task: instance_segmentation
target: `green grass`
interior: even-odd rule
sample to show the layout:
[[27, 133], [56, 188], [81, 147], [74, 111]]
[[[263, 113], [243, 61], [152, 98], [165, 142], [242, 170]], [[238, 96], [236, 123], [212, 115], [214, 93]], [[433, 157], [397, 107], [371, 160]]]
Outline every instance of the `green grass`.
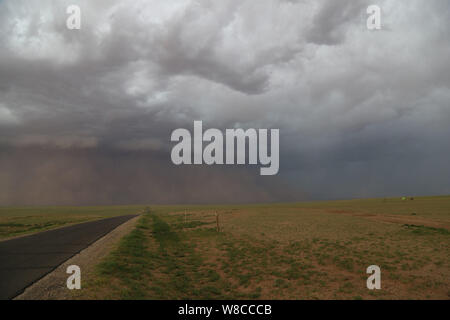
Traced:
[[[448, 299], [450, 271], [449, 247], [450, 197], [428, 197], [411, 200], [391, 199], [379, 199], [240, 206], [154, 206], [151, 213], [141, 218], [139, 225], [101, 265], [90, 281], [91, 287], [82, 293], [82, 298], [141, 299], [404, 299]], [[377, 292], [366, 289], [366, 268], [373, 264], [380, 265], [382, 272], [382, 290]], [[217, 233], [215, 223], [215, 211], [220, 214], [222, 232]]]
[[[132, 299], [227, 299], [237, 295], [242, 298], [258, 298], [261, 289], [257, 289], [244, 293], [235, 290], [206, 260], [190, 240], [191, 236], [204, 241], [218, 241], [228, 246], [228, 242], [221, 240], [222, 235], [209, 228], [200, 230], [192, 229], [192, 224], [187, 223], [185, 229], [180, 229], [177, 223], [179, 217], [169, 218], [159, 214], [154, 213], [144, 215], [140, 219], [138, 227], [122, 240], [117, 249], [110, 254], [97, 268], [95, 278], [88, 287], [93, 298], [99, 298], [96, 293], [98, 288], [106, 285], [109, 298]], [[238, 274], [237, 277], [243, 285], [249, 282], [250, 276]], [[109, 283], [118, 283], [110, 287]]]
[[[88, 299], [350, 299], [449, 299], [450, 275], [450, 197], [416, 197], [412, 201], [399, 198], [274, 204], [198, 206], [152, 206], [150, 212], [141, 216], [136, 228], [121, 240], [117, 247], [97, 267], [95, 273], [85, 276], [82, 291], [77, 293], [77, 298]], [[5, 223], [27, 224], [44, 223], [39, 228], [48, 228], [45, 223], [74, 221], [78, 219], [93, 219], [108, 215], [138, 212], [142, 207], [93, 207], [89, 208], [42, 208], [42, 219], [32, 208], [10, 215]], [[366, 288], [367, 267], [374, 264], [380, 266], [382, 271], [382, 291], [371, 291]], [[221, 233], [216, 230], [216, 211], [220, 215]], [[24, 232], [25, 226], [14, 226]]]

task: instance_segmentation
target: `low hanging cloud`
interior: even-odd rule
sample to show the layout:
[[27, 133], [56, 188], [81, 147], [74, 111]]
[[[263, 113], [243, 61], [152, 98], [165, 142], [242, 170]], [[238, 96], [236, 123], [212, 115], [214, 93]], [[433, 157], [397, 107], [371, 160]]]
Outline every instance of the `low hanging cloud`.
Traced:
[[[393, 0], [367, 1], [298, 0], [230, 1], [185, 0], [163, 1], [86, 1], [47, 1], [3, 0], [0, 6], [0, 204], [73, 204], [88, 203], [282, 201], [292, 200], [411, 194], [441, 194], [450, 192], [449, 176], [450, 96], [450, 38], [450, 5], [444, 0], [398, 2]], [[193, 120], [202, 120], [208, 128], [280, 128], [280, 174], [262, 180], [254, 167], [174, 167], [170, 160], [170, 133], [180, 126], [192, 130]], [[369, 32], [366, 27], [366, 7], [375, 3], [382, 8], [382, 30]], [[82, 17], [81, 31], [66, 29], [66, 7], [72, 4], [80, 5]]]

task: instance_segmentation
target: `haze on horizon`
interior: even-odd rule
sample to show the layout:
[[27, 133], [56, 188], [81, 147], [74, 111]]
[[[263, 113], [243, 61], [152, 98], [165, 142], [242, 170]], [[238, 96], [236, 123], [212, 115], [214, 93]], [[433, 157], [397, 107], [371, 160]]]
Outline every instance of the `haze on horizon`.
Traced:
[[[88, 0], [53, 1], [3, 0], [0, 4], [0, 205], [169, 203], [258, 202], [416, 195], [450, 194], [450, 3], [446, 0], [412, 1], [295, 0], [229, 1], [185, 0], [164, 1]], [[277, 176], [259, 176], [259, 166], [174, 166], [170, 159], [170, 133], [179, 127], [192, 130], [193, 120], [201, 120], [208, 128], [280, 128], [280, 170]], [[366, 7], [377, 3], [382, 9], [382, 31], [369, 31], [366, 27]], [[80, 5], [82, 15], [82, 30], [68, 30], [66, 8], [72, 4]]]

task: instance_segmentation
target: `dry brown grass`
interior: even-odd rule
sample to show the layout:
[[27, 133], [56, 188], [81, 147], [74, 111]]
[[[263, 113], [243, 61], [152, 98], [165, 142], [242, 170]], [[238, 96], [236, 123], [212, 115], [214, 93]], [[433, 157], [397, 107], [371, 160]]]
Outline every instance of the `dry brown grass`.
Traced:
[[[113, 255], [107, 265], [111, 268], [98, 273], [97, 280], [103, 293], [106, 289], [110, 298], [172, 299], [190, 298], [201, 299], [443, 299], [450, 299], [450, 235], [448, 228], [450, 221], [450, 196], [402, 201], [398, 199], [381, 199], [272, 205], [187, 207], [187, 223], [185, 223], [184, 207], [158, 207], [147, 217], [143, 227], [142, 243], [135, 242], [144, 247], [137, 257], [132, 254], [133, 246], [124, 246], [123, 250]], [[374, 291], [366, 289], [366, 268], [373, 264], [380, 265], [382, 272], [382, 289]], [[125, 270], [133, 259], [143, 264], [127, 273], [119, 270]], [[215, 232], [215, 211], [219, 212], [222, 232]], [[107, 285], [113, 279], [114, 287]]]

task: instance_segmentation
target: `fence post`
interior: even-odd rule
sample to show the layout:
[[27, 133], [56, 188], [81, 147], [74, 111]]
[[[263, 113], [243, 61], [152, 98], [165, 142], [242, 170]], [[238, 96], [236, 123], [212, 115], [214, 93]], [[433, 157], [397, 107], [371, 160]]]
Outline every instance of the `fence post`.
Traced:
[[217, 231], [218, 232], [220, 232], [219, 217], [219, 213], [218, 215], [217, 210], [215, 213], [216, 217]]

